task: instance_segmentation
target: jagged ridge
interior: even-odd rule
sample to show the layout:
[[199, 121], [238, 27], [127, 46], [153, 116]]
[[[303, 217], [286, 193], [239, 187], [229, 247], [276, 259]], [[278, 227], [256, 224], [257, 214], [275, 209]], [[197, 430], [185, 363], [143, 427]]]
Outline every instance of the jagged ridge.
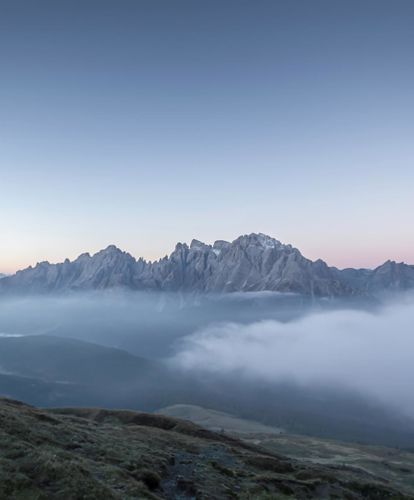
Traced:
[[1, 280], [0, 291], [9, 292], [43, 293], [57, 291], [102, 289], [122, 287], [134, 290], [152, 290], [215, 293], [230, 292], [265, 291], [291, 292], [320, 297], [346, 296], [364, 293], [374, 294], [386, 290], [404, 290], [414, 287], [414, 266], [388, 261], [374, 270], [364, 269], [350, 269], [340, 270], [329, 266], [322, 260], [311, 261], [303, 256], [298, 249], [263, 234], [242, 235], [232, 242], [217, 241], [211, 246], [194, 239], [189, 247], [186, 243], [178, 243], [171, 255], [155, 262], [148, 262], [141, 258], [137, 260], [129, 254], [112, 245], [92, 256], [86, 252], [72, 262], [67, 259], [61, 264], [40, 263]]

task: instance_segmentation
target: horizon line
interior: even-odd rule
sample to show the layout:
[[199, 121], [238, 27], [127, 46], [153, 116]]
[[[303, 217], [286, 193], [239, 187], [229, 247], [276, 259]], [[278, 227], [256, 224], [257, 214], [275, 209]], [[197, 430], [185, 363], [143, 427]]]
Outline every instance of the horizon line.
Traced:
[[255, 233], [253, 232], [240, 235], [233, 240], [226, 240], [220, 239], [216, 240], [212, 243], [206, 243], [193, 237], [190, 243], [178, 241], [175, 245], [174, 249], [160, 257], [152, 259], [148, 259], [141, 256], [136, 256], [128, 251], [113, 243], [107, 245], [94, 252], [88, 251], [82, 252], [71, 259], [67, 257], [62, 260], [54, 261], [44, 260], [40, 260], [35, 263], [9, 271], [0, 269], [0, 275], [12, 276], [19, 272], [36, 267], [41, 264], [46, 263], [50, 265], [57, 265], [62, 264], [66, 261], [72, 263], [80, 257], [84, 255], [93, 258], [98, 254], [112, 247], [121, 252], [129, 255], [137, 261], [142, 260], [149, 264], [155, 263], [165, 258], [169, 258], [178, 245], [184, 245], [191, 249], [192, 242], [199, 242], [207, 246], [212, 247], [216, 242], [223, 241], [231, 244], [243, 237], [252, 236], [262, 236], [269, 238], [286, 247], [290, 247], [299, 251], [303, 257], [313, 262], [321, 260], [330, 267], [340, 270], [349, 269], [361, 269], [374, 270], [388, 262], [398, 264], [402, 264], [410, 266], [414, 265], [408, 263], [403, 260], [400, 261], [389, 258], [376, 265], [368, 267], [366, 266], [348, 266], [342, 267], [329, 264], [327, 260], [319, 257], [313, 260], [302, 253], [300, 249], [291, 244], [282, 242], [278, 239], [261, 232]]

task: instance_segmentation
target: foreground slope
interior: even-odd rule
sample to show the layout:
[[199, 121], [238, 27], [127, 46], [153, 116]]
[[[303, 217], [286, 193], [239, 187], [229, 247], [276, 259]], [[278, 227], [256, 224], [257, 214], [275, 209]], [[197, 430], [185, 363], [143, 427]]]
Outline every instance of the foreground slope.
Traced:
[[344, 467], [333, 467], [299, 463], [229, 437], [205, 430], [191, 423], [167, 417], [126, 411], [115, 411], [91, 409], [39, 410], [14, 401], [2, 399], [0, 403], [0, 498], [72, 499], [101, 498], [110, 499], [147, 498], [158, 499], [198, 498], [202, 499], [245, 498], [350, 498], [397, 499], [410, 498], [369, 474]]
[[408, 451], [398, 448], [364, 445], [360, 443], [341, 441], [310, 436], [292, 434], [281, 429], [265, 426], [255, 421], [241, 419], [231, 415], [198, 406], [180, 404], [160, 409], [157, 413], [176, 418], [188, 420], [209, 430], [225, 432], [226, 434], [260, 446], [280, 455], [286, 456], [304, 462], [334, 466], [345, 466], [351, 469], [364, 471], [391, 484], [408, 495], [414, 495], [414, 450]]

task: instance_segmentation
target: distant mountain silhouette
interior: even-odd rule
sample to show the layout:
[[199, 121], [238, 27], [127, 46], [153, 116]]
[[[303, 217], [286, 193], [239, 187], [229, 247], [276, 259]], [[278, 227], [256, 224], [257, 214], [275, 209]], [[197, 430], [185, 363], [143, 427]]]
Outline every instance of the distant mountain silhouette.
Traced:
[[366, 269], [349, 269], [341, 270], [329, 266], [322, 260], [311, 261], [303, 256], [299, 250], [266, 235], [254, 233], [238, 237], [234, 242], [217, 241], [211, 246], [194, 239], [190, 246], [179, 242], [170, 256], [154, 262], [148, 262], [141, 258], [137, 260], [132, 256], [112, 245], [92, 256], [86, 253], [71, 262], [67, 259], [58, 265], [43, 262], [0, 280], [0, 292], [43, 293], [62, 291], [105, 289], [119, 287], [135, 290], [173, 291], [215, 293], [258, 291], [290, 292], [319, 297], [341, 297], [364, 294], [374, 295], [380, 292], [406, 290], [414, 287], [414, 266], [388, 261], [374, 270]]

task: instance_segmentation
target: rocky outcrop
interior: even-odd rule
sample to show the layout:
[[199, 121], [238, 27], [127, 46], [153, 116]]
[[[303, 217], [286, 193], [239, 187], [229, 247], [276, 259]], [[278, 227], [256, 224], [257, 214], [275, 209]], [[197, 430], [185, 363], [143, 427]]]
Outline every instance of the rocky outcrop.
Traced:
[[6, 292], [42, 293], [72, 290], [91, 290], [121, 287], [134, 290], [149, 290], [218, 293], [260, 291], [290, 292], [313, 296], [329, 297], [361, 294], [374, 294], [384, 290], [404, 290], [414, 287], [414, 266], [389, 261], [375, 270], [359, 269], [339, 270], [329, 266], [322, 260], [312, 261], [304, 257], [299, 250], [266, 235], [253, 233], [241, 236], [232, 242], [217, 241], [211, 246], [194, 239], [190, 245], [178, 243], [170, 256], [154, 262], [138, 259], [112, 245], [94, 255], [83, 254], [72, 262], [68, 260], [59, 264], [43, 262], [1, 280], [0, 291]]

